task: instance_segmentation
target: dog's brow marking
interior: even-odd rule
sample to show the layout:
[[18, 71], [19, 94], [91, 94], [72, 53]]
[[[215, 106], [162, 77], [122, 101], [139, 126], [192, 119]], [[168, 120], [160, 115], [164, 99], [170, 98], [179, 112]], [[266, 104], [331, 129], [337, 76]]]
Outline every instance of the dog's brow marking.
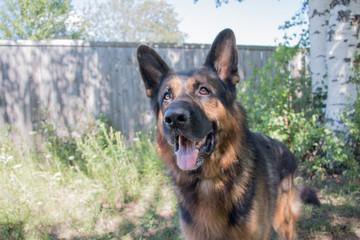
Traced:
[[181, 78], [180, 78], [177, 76], [172, 76], [168, 81], [167, 86], [168, 84], [168, 89], [171, 89], [172, 94], [176, 96], [179, 95], [179, 90], [181, 89], [181, 85], [182, 83]]
[[194, 89], [194, 85], [197, 81], [195, 77], [194, 79], [193, 75], [192, 77], [187, 78], [186, 83], [186, 89], [188, 89], [188, 91], [192, 91]]

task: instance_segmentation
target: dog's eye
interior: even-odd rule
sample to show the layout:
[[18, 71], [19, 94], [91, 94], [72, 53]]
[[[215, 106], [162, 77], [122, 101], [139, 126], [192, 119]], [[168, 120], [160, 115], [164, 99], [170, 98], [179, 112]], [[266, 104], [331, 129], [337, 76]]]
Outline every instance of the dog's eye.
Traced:
[[165, 101], [166, 100], [170, 100], [171, 98], [171, 97], [170, 93], [165, 93], [164, 96]]
[[209, 93], [210, 93], [208, 89], [204, 87], [201, 87], [199, 91], [200, 94], [203, 95], [209, 95]]

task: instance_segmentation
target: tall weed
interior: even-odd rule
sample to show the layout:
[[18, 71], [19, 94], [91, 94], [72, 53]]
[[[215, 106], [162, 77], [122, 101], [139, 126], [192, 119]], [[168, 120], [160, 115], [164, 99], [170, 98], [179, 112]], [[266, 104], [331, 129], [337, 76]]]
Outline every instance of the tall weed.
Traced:
[[[91, 124], [85, 133], [81, 135], [72, 130], [67, 137], [60, 137], [56, 135], [54, 125], [44, 122], [42, 133], [46, 140], [42, 147], [38, 147], [29, 151], [22, 151], [10, 140], [5, 131], [0, 134], [0, 239], [48, 239], [53, 237], [69, 239], [78, 236], [101, 236], [101, 232], [112, 231], [113, 236], [117, 236], [117, 226], [110, 230], [106, 230], [106, 226], [101, 225], [112, 219], [117, 219], [120, 229], [122, 221], [129, 221], [128, 217], [123, 217], [127, 204], [133, 203], [142, 204], [142, 208], [151, 208], [162, 209], [164, 205], [169, 204], [159, 200], [163, 194], [167, 195], [169, 183], [161, 162], [157, 157], [155, 148], [148, 135], [139, 133], [133, 143], [126, 143], [120, 131], [114, 131], [104, 120], [99, 120]], [[171, 200], [170, 207], [175, 207]], [[171, 194], [167, 199], [173, 199]]]

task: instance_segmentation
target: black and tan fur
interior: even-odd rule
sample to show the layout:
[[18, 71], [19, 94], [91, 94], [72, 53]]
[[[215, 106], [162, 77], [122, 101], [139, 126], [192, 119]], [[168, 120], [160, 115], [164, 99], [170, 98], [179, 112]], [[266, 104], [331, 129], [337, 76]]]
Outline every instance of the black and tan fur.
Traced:
[[295, 223], [300, 214], [301, 198], [320, 204], [314, 192], [304, 187], [299, 192], [294, 185], [293, 180], [297, 164], [295, 157], [283, 144], [264, 135], [250, 132], [247, 127], [245, 113], [241, 106], [236, 103], [236, 85], [239, 81], [237, 66], [238, 59], [234, 33], [229, 29], [225, 29], [216, 38], [209, 52], [204, 65], [199, 68], [176, 72], [172, 71], [155, 51], [144, 45], [139, 47], [137, 53], [140, 72], [145, 85], [147, 95], [151, 100], [157, 119], [156, 144], [158, 153], [170, 171], [179, 205], [181, 229], [187, 239], [270, 239], [272, 228], [276, 231], [280, 239], [295, 239]]

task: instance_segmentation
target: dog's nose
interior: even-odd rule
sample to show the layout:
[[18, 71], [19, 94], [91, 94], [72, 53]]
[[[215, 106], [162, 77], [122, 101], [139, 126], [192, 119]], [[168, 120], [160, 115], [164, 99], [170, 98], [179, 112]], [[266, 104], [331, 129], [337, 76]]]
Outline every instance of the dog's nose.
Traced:
[[164, 122], [168, 127], [173, 128], [178, 128], [184, 125], [188, 122], [190, 118], [190, 114], [189, 111], [182, 109], [169, 109], [165, 112], [164, 117]]

